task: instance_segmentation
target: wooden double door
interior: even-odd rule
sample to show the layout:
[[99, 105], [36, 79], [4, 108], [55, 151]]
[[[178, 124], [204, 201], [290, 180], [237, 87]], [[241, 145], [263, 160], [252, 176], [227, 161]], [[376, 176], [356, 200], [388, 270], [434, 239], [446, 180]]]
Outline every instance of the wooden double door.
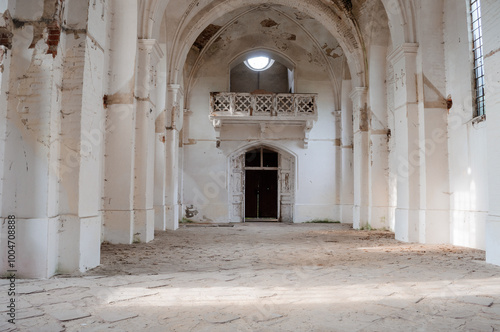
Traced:
[[278, 221], [278, 170], [245, 170], [245, 219], [248, 221], [254, 220], [265, 221]]

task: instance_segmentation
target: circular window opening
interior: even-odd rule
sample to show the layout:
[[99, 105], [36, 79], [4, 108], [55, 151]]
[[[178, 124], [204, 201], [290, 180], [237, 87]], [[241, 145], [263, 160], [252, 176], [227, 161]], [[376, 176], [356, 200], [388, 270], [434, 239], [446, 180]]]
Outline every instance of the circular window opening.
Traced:
[[274, 61], [274, 60], [269, 58], [265, 56], [259, 56], [257, 57], [253, 57], [246, 60], [244, 62], [247, 67], [254, 71], [264, 71], [268, 69], [273, 65]]

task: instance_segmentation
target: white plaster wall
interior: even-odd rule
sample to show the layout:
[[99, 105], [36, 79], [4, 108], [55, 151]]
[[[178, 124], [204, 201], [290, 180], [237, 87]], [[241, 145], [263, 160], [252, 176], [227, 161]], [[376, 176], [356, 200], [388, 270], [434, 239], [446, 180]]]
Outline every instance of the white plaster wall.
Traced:
[[184, 169], [182, 170], [183, 180], [183, 198], [182, 202], [184, 206], [188, 206], [192, 205], [198, 210], [198, 214], [192, 220], [207, 222], [227, 222], [229, 219], [229, 203], [227, 183], [228, 161], [222, 150], [215, 147], [215, 140], [208, 140], [206, 141], [201, 141], [194, 145], [188, 145], [184, 146]]
[[500, 265], [500, 171], [500, 150], [498, 144], [500, 140], [500, 54], [500, 36], [499, 32], [500, 2], [493, 0], [482, 0], [483, 25], [483, 32], [485, 63], [486, 95], [485, 93], [487, 120], [487, 146], [488, 162], [487, 169], [488, 173], [489, 201], [489, 212], [486, 227], [486, 261], [493, 264]]
[[450, 95], [453, 101], [453, 105], [448, 116], [448, 139], [450, 179], [450, 198], [451, 240], [453, 244], [481, 249], [485, 249], [485, 225], [488, 208], [488, 201], [487, 142], [487, 130], [486, 123], [474, 124], [470, 121], [474, 116], [473, 99], [473, 70], [469, 22], [467, 2], [449, 0], [445, 2], [444, 23], [446, 78], [447, 83], [446, 96]]
[[335, 204], [335, 186], [340, 185], [339, 183], [335, 183], [335, 147], [331, 142], [327, 141], [322, 142], [319, 141], [315, 142], [310, 142], [308, 150], [300, 149], [301, 148], [292, 150], [298, 155], [298, 165], [297, 172], [298, 176], [296, 198], [295, 222], [304, 222], [316, 219], [327, 219], [338, 220], [340, 216], [338, 214], [338, 205]]

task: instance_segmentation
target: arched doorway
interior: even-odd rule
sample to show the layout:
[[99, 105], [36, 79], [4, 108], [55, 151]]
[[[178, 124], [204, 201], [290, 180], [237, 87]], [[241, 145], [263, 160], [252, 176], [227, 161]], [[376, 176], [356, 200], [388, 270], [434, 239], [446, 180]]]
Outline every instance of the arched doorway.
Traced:
[[255, 144], [235, 152], [230, 158], [230, 197], [232, 208], [230, 218], [232, 222], [257, 221], [270, 221], [293, 222], [295, 205], [296, 156], [288, 152], [271, 146]]

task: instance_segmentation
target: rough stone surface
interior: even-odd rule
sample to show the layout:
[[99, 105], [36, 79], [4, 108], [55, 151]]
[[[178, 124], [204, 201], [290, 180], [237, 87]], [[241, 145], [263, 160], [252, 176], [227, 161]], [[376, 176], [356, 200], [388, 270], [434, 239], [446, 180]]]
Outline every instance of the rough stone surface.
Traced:
[[[157, 233], [154, 241], [146, 244], [120, 245], [103, 245], [101, 266], [77, 277], [73, 276], [58, 276], [48, 280], [19, 280], [24, 286], [45, 288], [46, 292], [19, 295], [23, 301], [34, 305], [25, 312], [38, 313], [40, 308], [47, 312], [41, 317], [27, 317], [16, 322], [19, 330], [39, 330], [62, 331], [100, 331], [109, 329], [123, 331], [342, 331], [435, 331], [490, 331], [500, 329], [499, 311], [500, 299], [500, 268], [483, 263], [484, 251], [444, 245], [407, 244], [395, 241], [391, 232], [352, 230], [349, 225], [327, 224], [283, 224], [247, 223], [233, 227], [182, 227], [176, 232]], [[64, 303], [49, 305], [49, 295], [54, 296], [63, 291], [77, 295]], [[37, 299], [43, 294], [48, 303], [44, 304]], [[65, 320], [63, 329], [59, 320]]]

